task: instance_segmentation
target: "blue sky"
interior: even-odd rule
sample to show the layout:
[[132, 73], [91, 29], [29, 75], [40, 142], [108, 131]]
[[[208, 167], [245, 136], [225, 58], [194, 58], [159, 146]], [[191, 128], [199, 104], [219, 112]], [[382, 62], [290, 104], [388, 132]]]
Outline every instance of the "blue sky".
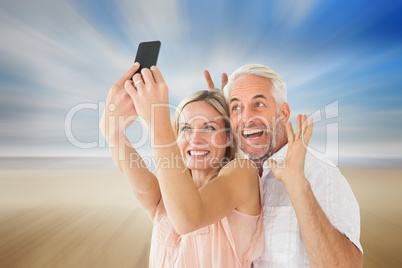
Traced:
[[[175, 1], [128, 1], [124, 0], [106, 1], [65, 1], [57, 0], [19, 1], [0, 2], [0, 30], [2, 38], [0, 45], [1, 64], [0, 69], [0, 156], [86, 156], [109, 155], [98, 132], [99, 114], [109, 89], [133, 62], [138, 44], [143, 41], [161, 40], [162, 46], [158, 64], [169, 86], [171, 104], [177, 104], [184, 97], [192, 92], [206, 88], [202, 73], [207, 68], [217, 83], [222, 72], [230, 73], [246, 63], [260, 63], [269, 66], [282, 75], [288, 84], [288, 98], [293, 120], [298, 113], [305, 113], [317, 119], [311, 146], [324, 154], [331, 140], [330, 149], [341, 157], [402, 158], [402, 16], [402, 1], [322, 1], [316, 0], [294, 1]], [[77, 104], [87, 108], [76, 112], [71, 122], [73, 139], [84, 143], [99, 144], [94, 148], [83, 149], [75, 147], [65, 130], [66, 117]], [[137, 122], [127, 131], [133, 142], [138, 141], [143, 131]], [[140, 151], [149, 154], [149, 143], [145, 143]]]

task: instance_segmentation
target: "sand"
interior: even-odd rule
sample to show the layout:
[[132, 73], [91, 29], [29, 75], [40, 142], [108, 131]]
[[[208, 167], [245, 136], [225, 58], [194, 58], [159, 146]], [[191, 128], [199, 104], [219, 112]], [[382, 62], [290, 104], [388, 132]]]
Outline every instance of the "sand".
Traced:
[[402, 267], [402, 173], [402, 169], [358, 168], [343, 168], [342, 172], [349, 182], [360, 206], [361, 222], [361, 242], [364, 252], [364, 267]]
[[[108, 159], [0, 159], [0, 267], [147, 267], [152, 223], [143, 209], [139, 207], [123, 177]], [[351, 186], [360, 205], [362, 221], [361, 241], [364, 251], [365, 267], [402, 267], [402, 247], [401, 242], [402, 234], [402, 169], [348, 167], [341, 169]]]

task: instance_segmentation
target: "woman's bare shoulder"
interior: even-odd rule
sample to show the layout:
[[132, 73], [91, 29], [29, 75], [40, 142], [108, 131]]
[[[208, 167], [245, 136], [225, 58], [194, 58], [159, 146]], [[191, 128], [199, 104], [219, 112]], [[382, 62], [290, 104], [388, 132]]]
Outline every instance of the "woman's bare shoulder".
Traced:
[[257, 167], [255, 163], [248, 159], [242, 158], [236, 158], [231, 161], [224, 166], [221, 170], [219, 174], [222, 175], [230, 175], [228, 174], [235, 175], [239, 175], [242, 177], [245, 175], [258, 175], [258, 171]]
[[248, 159], [244, 158], [236, 158], [227, 163], [223, 168], [222, 166], [222, 170], [227, 169], [233, 169], [237, 170], [242, 169], [246, 169], [257, 170], [257, 168], [256, 164], [252, 161]]

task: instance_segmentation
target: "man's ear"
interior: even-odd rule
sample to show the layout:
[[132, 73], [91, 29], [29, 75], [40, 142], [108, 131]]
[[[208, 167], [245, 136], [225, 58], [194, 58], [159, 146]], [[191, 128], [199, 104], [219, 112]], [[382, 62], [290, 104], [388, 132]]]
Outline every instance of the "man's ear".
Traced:
[[282, 104], [279, 110], [279, 115], [281, 119], [281, 122], [283, 126], [287, 126], [286, 125], [289, 120], [290, 116], [290, 110], [289, 106], [287, 102], [283, 103], [285, 104]]

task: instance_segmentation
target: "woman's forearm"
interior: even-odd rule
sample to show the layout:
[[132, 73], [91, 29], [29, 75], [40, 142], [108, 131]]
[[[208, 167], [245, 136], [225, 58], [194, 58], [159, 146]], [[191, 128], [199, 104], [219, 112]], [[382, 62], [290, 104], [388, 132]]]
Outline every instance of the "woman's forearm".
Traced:
[[176, 142], [176, 138], [173, 132], [170, 120], [167, 116], [160, 116], [154, 126], [155, 128], [152, 136], [153, 146], [153, 151], [156, 163], [170, 163], [167, 165], [157, 165], [157, 171], [160, 188], [166, 209], [173, 224], [178, 233], [186, 233], [200, 222], [200, 218], [202, 210], [202, 204], [200, 195], [197, 188], [194, 183], [190, 173], [183, 161]]
[[[106, 122], [104, 114], [101, 120], [100, 128], [107, 141], [112, 158], [116, 165], [130, 184], [135, 192], [141, 193], [145, 193], [154, 187], [155, 182], [157, 183], [155, 176], [148, 170], [146, 164], [136, 150], [134, 149], [124, 133], [124, 127], [120, 128], [114, 124], [117, 122]], [[108, 121], [112, 120], [116, 121], [114, 116], [108, 116]]]
[[133, 147], [123, 132], [119, 132], [115, 137], [110, 136], [109, 141], [113, 138], [115, 142], [115, 146], [108, 146], [113, 160], [126, 179], [127, 179], [134, 190], [140, 193], [144, 193], [148, 192], [153, 185], [155, 179], [153, 174], [149, 171], [146, 164], [138, 153]]

